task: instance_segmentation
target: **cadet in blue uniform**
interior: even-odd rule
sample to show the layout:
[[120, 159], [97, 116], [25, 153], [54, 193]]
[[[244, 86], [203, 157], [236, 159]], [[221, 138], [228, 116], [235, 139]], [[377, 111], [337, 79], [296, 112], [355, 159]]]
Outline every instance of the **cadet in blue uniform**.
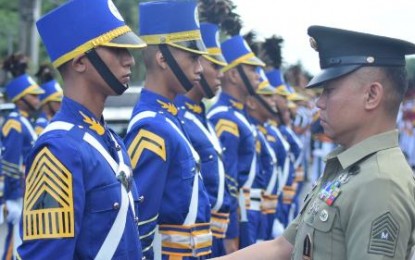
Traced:
[[211, 253], [212, 235], [210, 227], [210, 208], [209, 198], [200, 174], [200, 157], [191, 144], [177, 117], [177, 109], [173, 102], [176, 95], [190, 90], [201, 78], [202, 68], [198, 58], [207, 53], [201, 37], [197, 16], [196, 1], [154, 1], [139, 4], [140, 28], [140, 35], [149, 46], [144, 52], [144, 61], [146, 68], [146, 81], [139, 100], [133, 110], [133, 114], [124, 140], [132, 161], [134, 176], [140, 195], [144, 197], [139, 214], [139, 231], [144, 254], [148, 259], [159, 258], [161, 254], [163, 259], [194, 259], [203, 258]]
[[[222, 82], [222, 91], [219, 96], [217, 101], [211, 108], [208, 114], [208, 118], [215, 126], [215, 130], [224, 148], [224, 154], [227, 158], [225, 162], [225, 170], [230, 192], [233, 197], [231, 204], [230, 221], [225, 241], [226, 245], [227, 253], [233, 252], [239, 247], [237, 239], [239, 236], [239, 219], [246, 227], [247, 219], [246, 210], [246, 205], [249, 205], [250, 195], [249, 191], [251, 183], [246, 183], [250, 174], [256, 175], [256, 168], [254, 160], [255, 154], [255, 139], [250, 125], [247, 119], [244, 104], [248, 95], [253, 95], [259, 83], [259, 76], [256, 72], [256, 66], [264, 66], [264, 64], [252, 51], [241, 36], [237, 35], [232, 37], [221, 44], [221, 48], [228, 65], [223, 69], [224, 75]], [[241, 218], [238, 215], [238, 208], [240, 206]]]
[[131, 164], [122, 140], [107, 127], [102, 116], [105, 100], [110, 95], [120, 95], [127, 88], [134, 60], [127, 48], [143, 48], [146, 44], [131, 31], [112, 2], [107, 0], [74, 0], [66, 3], [42, 17], [36, 24], [53, 64], [61, 73], [64, 83], [64, 96], [61, 109], [53, 118], [36, 143], [27, 160], [26, 177], [21, 234], [23, 242], [18, 251], [21, 259], [142, 259], [137, 223], [138, 194], [132, 178]]
[[[19, 222], [22, 210], [22, 205], [24, 181], [25, 160], [37, 137], [30, 120], [39, 107], [40, 102], [38, 97], [43, 91], [27, 73], [19, 75], [20, 72], [10, 69], [14, 77], [6, 86], [6, 94], [9, 100], [15, 104], [16, 108], [6, 117], [1, 130], [1, 137], [3, 145], [2, 162], [2, 173], [4, 176], [4, 199], [7, 212], [8, 233], [6, 239], [6, 244], [4, 247], [4, 259], [11, 259], [11, 254], [16, 257], [16, 249], [21, 242], [19, 235]], [[14, 62], [18, 63], [20, 61], [16, 60]], [[18, 67], [15, 63], [13, 67]]]
[[387, 37], [320, 26], [311, 26], [308, 30], [312, 47], [319, 52], [321, 71], [309, 83], [308, 87], [323, 87], [323, 92], [316, 104], [320, 109], [321, 122], [325, 132], [339, 147], [329, 155], [323, 176], [307, 197], [298, 217], [291, 223], [282, 236], [272, 241], [261, 243], [231, 256], [225, 259], [399, 259], [410, 259], [415, 241], [414, 237], [415, 219], [415, 184], [412, 171], [398, 145], [398, 133], [396, 129], [396, 117], [407, 86], [407, 80], [405, 76], [405, 54], [415, 54], [415, 44]]
[[40, 99], [42, 112], [36, 120], [34, 128], [36, 133], [39, 135], [44, 129], [48, 124], [51, 119], [56, 113], [60, 108], [63, 95], [62, 89], [59, 83], [53, 78], [53, 74], [52, 69], [47, 65], [42, 65], [39, 69], [37, 74], [39, 79], [41, 83], [40, 87], [44, 90], [44, 93], [39, 96]]
[[229, 220], [230, 202], [230, 194], [226, 184], [225, 171], [223, 163], [226, 159], [223, 154], [222, 147], [219, 140], [216, 135], [213, 125], [207, 120], [205, 106], [201, 99], [206, 98], [213, 98], [215, 94], [219, 89], [223, 75], [221, 68], [227, 65], [220, 48], [218, 26], [211, 23], [201, 23], [200, 28], [203, 40], [207, 48], [208, 54], [203, 55], [200, 61], [203, 68], [203, 72], [200, 83], [195, 85], [191, 90], [184, 95], [180, 95], [176, 97], [175, 102], [178, 109], [178, 117], [193, 146], [200, 156], [201, 162], [201, 171], [204, 183], [208, 193], [211, 206], [211, 227], [213, 236], [212, 251], [211, 256], [220, 256], [226, 254], [223, 242], [226, 232]]

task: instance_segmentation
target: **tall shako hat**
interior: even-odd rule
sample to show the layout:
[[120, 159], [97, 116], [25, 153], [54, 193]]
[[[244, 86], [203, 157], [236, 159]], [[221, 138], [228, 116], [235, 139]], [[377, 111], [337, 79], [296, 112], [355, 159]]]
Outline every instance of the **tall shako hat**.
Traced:
[[[219, 37], [219, 27], [215, 24], [205, 22], [200, 24], [200, 29], [203, 41], [207, 49], [208, 53], [203, 55], [204, 58], [213, 63], [222, 67], [227, 65], [226, 61], [222, 54], [220, 46]], [[200, 82], [200, 86], [202, 87], [204, 94], [206, 98], [213, 98], [215, 94], [212, 90], [203, 73], [202, 73]]]
[[45, 83], [40, 86], [44, 91], [44, 93], [39, 96], [40, 102], [41, 100], [41, 105], [43, 105], [48, 102], [50, 101], [54, 101], [58, 102], [62, 101], [63, 96], [63, 92], [61, 87], [59, 83], [55, 80], [54, 79]]
[[16, 77], [10, 81], [8, 83], [5, 87], [6, 91], [7, 98], [12, 102], [15, 102], [23, 97], [28, 94], [32, 94], [37, 95], [44, 93], [44, 92], [32, 78], [27, 74], [23, 74], [21, 75]]
[[270, 70], [265, 73], [267, 78], [272, 86], [275, 88], [275, 93], [281, 96], [288, 96], [290, 93], [287, 89], [285, 82], [283, 80], [282, 74], [280, 70], [278, 69], [274, 69]]
[[261, 60], [253, 53], [251, 49], [241, 35], [236, 35], [222, 42], [221, 47], [224, 56], [228, 64], [228, 65], [224, 67], [223, 71], [226, 71], [235, 67], [242, 64], [265, 67], [265, 63]]
[[201, 33], [203, 41], [207, 49], [207, 54], [203, 55], [204, 57], [212, 62], [221, 66], [225, 66], [228, 64], [227, 63], [222, 53], [222, 52], [219, 39], [219, 28], [216, 24], [208, 23], [201, 23], [200, 26]]
[[125, 23], [123, 18], [111, 0], [71, 0], [48, 13], [37, 21], [36, 25], [40, 35], [54, 66], [58, 67], [70, 60], [80, 55], [85, 54], [104, 79], [113, 89], [117, 94], [121, 94], [128, 87], [121, 84], [115, 77], [98, 55], [95, 50], [96, 47], [102, 46], [122, 48], [144, 48], [146, 45]]
[[260, 83], [257, 89], [256, 88], [256, 93], [262, 95], [271, 95], [276, 94], [276, 90], [275, 89], [270, 83], [268, 80], [264, 71], [261, 67], [257, 67], [256, 70], [257, 74], [261, 77], [259, 77]]
[[310, 81], [307, 87], [310, 88], [320, 86], [326, 82], [340, 77], [350, 73], [364, 66], [394, 67], [393, 66], [401, 67], [405, 66], [405, 55], [411, 54], [415, 54], [415, 45], [409, 42], [397, 39], [370, 34], [340, 29], [321, 26], [312, 26], [308, 28], [311, 47], [315, 49], [319, 54], [321, 71]]
[[158, 45], [160, 50], [165, 58], [168, 64], [184, 88], [189, 91], [193, 86], [180, 67], [167, 47], [167, 45], [200, 55], [208, 53], [202, 39], [201, 35], [196, 1], [190, 0], [177, 1], [171, 0], [164, 1], [155, 1], [139, 3], [139, 25], [140, 37], [149, 45]]

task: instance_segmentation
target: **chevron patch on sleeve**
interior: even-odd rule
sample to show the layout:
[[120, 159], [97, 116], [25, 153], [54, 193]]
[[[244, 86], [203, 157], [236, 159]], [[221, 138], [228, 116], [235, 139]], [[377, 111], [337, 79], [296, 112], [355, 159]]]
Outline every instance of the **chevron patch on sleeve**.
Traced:
[[391, 257], [394, 257], [398, 239], [400, 227], [397, 221], [395, 220], [390, 212], [385, 213], [373, 221], [371, 227], [370, 241], [369, 242], [368, 253], [373, 254], [383, 255]]
[[133, 168], [135, 168], [142, 153], [145, 148], [159, 156], [166, 162], [166, 155], [165, 142], [163, 138], [156, 134], [142, 128], [132, 142], [128, 149], [128, 153], [131, 159]]
[[27, 176], [23, 210], [23, 239], [26, 240], [38, 239], [57, 238], [74, 237], [74, 209], [73, 198], [72, 175], [69, 171], [51, 152], [47, 147], [44, 147], [35, 158]]
[[10, 132], [10, 131], [14, 129], [15, 130], [20, 133], [21, 131], [22, 133], [22, 127], [20, 122], [14, 119], [10, 119], [6, 122], [5, 122], [2, 128], [2, 133], [5, 138]]
[[239, 131], [238, 127], [236, 123], [232, 121], [224, 119], [220, 119], [217, 123], [215, 127], [215, 130], [218, 137], [219, 137], [223, 134], [221, 133], [227, 132], [235, 136], [239, 137]]

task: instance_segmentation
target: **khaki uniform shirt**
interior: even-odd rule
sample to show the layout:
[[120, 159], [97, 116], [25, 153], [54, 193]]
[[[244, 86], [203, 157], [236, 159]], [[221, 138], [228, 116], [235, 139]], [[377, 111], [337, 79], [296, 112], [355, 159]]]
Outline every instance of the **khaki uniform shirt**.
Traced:
[[339, 148], [329, 154], [323, 176], [305, 199], [305, 203], [299, 215], [282, 235], [294, 245], [293, 259], [333, 259], [337, 260], [346, 259], [408, 259], [415, 239], [414, 235], [415, 223], [415, 184], [412, 171], [398, 145], [398, 131], [390, 131], [369, 138], [357, 144], [346, 150]]

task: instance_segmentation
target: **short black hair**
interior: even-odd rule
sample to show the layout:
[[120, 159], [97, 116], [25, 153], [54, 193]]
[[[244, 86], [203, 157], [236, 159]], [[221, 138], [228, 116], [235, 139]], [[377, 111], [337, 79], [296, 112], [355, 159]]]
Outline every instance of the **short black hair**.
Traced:
[[398, 112], [400, 104], [401, 103], [408, 88], [407, 72], [405, 67], [399, 67], [393, 66], [395, 67], [379, 67], [383, 73], [386, 80], [388, 84], [390, 89], [385, 96], [387, 101], [386, 106], [387, 110], [393, 112], [395, 116]]

